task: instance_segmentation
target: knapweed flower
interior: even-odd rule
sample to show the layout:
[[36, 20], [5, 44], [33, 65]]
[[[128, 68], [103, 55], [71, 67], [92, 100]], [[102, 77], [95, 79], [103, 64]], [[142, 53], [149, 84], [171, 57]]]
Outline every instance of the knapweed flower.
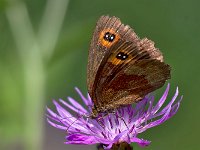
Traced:
[[[142, 100], [133, 106], [131, 105], [117, 109], [114, 113], [110, 113], [104, 116], [94, 119], [88, 117], [92, 110], [93, 103], [89, 95], [85, 98], [78, 88], [76, 90], [87, 107], [86, 109], [74, 99], [68, 96], [68, 103], [60, 99], [59, 102], [53, 101], [56, 107], [57, 113], [54, 112], [47, 107], [48, 115], [48, 122], [53, 126], [60, 129], [64, 130], [67, 134], [65, 144], [89, 144], [87, 145], [95, 144], [100, 144], [105, 149], [114, 149], [115, 145], [120, 145], [120, 143], [125, 143], [129, 144], [133, 142], [137, 143], [141, 146], [146, 146], [150, 144], [150, 141], [144, 140], [137, 137], [138, 134], [143, 132], [150, 128], [161, 124], [170, 118], [175, 115], [179, 107], [182, 97], [178, 100], [176, 100], [178, 96], [178, 88], [169, 103], [164, 106], [163, 105], [167, 98], [169, 90], [169, 83], [163, 95], [158, 102], [154, 105], [154, 97], [150, 95], [147, 96]], [[67, 110], [72, 110], [71, 113]]]

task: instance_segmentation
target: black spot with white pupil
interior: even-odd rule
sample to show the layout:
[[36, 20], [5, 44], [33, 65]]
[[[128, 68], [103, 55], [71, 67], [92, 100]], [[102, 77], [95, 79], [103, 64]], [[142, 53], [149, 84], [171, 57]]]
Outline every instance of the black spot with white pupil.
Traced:
[[124, 60], [128, 58], [128, 54], [122, 53], [124, 52], [119, 52], [116, 57], [117, 59]]
[[105, 38], [103, 39], [109, 42], [113, 42], [113, 41], [115, 38], [115, 34], [109, 33], [111, 32], [106, 32], [103, 38]]

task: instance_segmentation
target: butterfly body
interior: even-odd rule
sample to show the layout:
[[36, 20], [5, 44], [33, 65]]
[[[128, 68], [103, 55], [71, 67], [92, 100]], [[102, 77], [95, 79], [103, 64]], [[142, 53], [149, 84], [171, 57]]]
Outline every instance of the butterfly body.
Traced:
[[120, 20], [116, 17], [102, 16], [98, 21], [92, 38], [89, 53], [87, 73], [88, 77], [87, 78], [88, 91], [93, 101], [94, 105], [93, 110], [91, 115], [93, 118], [97, 117], [99, 113], [106, 113], [111, 112], [117, 108], [120, 107], [137, 102], [142, 99], [146, 95], [151, 92], [163, 86], [166, 80], [170, 78], [170, 66], [163, 62], [163, 57], [162, 53], [158, 49], [154, 47], [154, 43], [146, 38], [140, 39], [133, 30], [129, 26], [122, 24]]

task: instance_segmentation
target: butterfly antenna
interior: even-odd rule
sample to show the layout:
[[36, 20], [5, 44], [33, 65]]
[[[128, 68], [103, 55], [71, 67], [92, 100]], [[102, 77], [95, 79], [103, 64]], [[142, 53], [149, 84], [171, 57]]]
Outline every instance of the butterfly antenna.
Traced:
[[66, 132], [68, 132], [69, 128], [81, 117], [77, 117], [77, 119], [75, 120], [67, 127]]
[[103, 117], [107, 116], [105, 114], [104, 116], [99, 116], [101, 117], [97, 118], [97, 121], [102, 128], [106, 127], [103, 125], [103, 123], [99, 120], [104, 118]]

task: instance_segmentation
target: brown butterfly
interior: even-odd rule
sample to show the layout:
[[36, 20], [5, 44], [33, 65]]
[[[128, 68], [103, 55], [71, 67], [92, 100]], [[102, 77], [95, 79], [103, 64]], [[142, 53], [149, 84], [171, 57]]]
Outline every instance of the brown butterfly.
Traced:
[[89, 53], [87, 73], [87, 79], [88, 91], [93, 101], [94, 105], [93, 110], [91, 115], [93, 118], [97, 117], [99, 113], [108, 112], [120, 107], [137, 102], [143, 99], [145, 95], [163, 86], [166, 80], [170, 78], [170, 66], [163, 62], [163, 57], [162, 53], [158, 49], [154, 47], [154, 42], [146, 38], [140, 39], [133, 30], [127, 25], [122, 24], [119, 18], [106, 16], [101, 16], [96, 25], [91, 42]]

